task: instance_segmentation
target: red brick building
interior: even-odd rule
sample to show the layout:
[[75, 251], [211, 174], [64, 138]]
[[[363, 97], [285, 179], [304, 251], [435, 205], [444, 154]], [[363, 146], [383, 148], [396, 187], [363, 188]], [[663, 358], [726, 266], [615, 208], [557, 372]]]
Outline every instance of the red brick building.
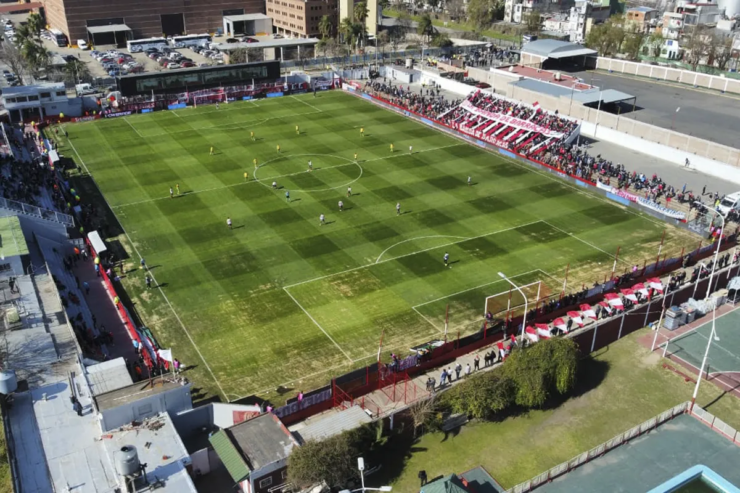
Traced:
[[[88, 39], [87, 27], [126, 24], [131, 30], [129, 37], [133, 39], [169, 35], [212, 33], [223, 26], [223, 16], [257, 13], [264, 13], [265, 0], [40, 0], [43, 5], [47, 23], [51, 27], [61, 30], [73, 44], [79, 39]], [[110, 39], [112, 44], [114, 39], [112, 33]]]

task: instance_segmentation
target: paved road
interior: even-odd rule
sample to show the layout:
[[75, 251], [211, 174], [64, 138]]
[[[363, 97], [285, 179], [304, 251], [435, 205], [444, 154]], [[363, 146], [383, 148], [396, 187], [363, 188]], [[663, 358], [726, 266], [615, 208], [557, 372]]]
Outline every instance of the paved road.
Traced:
[[599, 72], [579, 72], [574, 75], [605, 89], [614, 89], [637, 96], [636, 102], [638, 110], [633, 113], [622, 113], [623, 117], [632, 118], [665, 128], [673, 127], [676, 131], [733, 147], [738, 147], [738, 129], [740, 129], [740, 97], [709, 92], [680, 86], [673, 84]]

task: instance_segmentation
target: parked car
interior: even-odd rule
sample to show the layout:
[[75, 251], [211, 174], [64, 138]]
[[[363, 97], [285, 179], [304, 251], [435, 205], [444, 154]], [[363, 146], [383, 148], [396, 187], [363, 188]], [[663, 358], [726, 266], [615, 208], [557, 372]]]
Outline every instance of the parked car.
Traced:
[[249, 43], [254, 43], [258, 42], [258, 40], [254, 38], [246, 37], [242, 38], [242, 42]]
[[187, 61], [185, 62], [181, 62], [180, 65], [181, 68], [190, 68], [195, 66], [196, 65], [192, 62]]
[[170, 62], [165, 66], [169, 69], [176, 69], [180, 68], [180, 64], [174, 62]]
[[129, 69], [129, 73], [143, 73], [145, 70], [143, 66], [136, 66]]
[[148, 54], [159, 52], [159, 49], [154, 47], [153, 47], [146, 49], [144, 52]]
[[234, 38], [227, 38], [226, 41], [226, 43], [238, 43], [239, 41], [238, 39]]

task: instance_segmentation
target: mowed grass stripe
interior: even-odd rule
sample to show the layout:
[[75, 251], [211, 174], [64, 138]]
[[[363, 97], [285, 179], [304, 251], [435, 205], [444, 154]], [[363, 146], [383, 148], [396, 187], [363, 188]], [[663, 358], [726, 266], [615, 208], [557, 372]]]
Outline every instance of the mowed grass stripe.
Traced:
[[[512, 276], [538, 269], [558, 275], [571, 262], [571, 271], [591, 272], [600, 263], [611, 263], [608, 255], [583, 243], [579, 238], [608, 253], [622, 243], [627, 262], [662, 235], [662, 226], [561, 184], [548, 175], [533, 172], [395, 114], [338, 92], [245, 103], [129, 117], [138, 133], [154, 135], [143, 139], [125, 122], [104, 121], [67, 127], [71, 138], [129, 234], [150, 265], [157, 265], [155, 275], [230, 399], [275, 387], [373, 354], [382, 330], [386, 330], [385, 346], [400, 351], [425, 338], [438, 337], [438, 329], [413, 309], [414, 305], [486, 284], [501, 270]], [[123, 280], [142, 314], [165, 344], [192, 361], [194, 352], [163, 313], [163, 301], [145, 291], [139, 272]], [[456, 301], [455, 320], [466, 321], [478, 318], [485, 288]], [[353, 157], [357, 153], [363, 176], [352, 184], [353, 197], [346, 197], [345, 183], [357, 178], [355, 166], [329, 167]], [[265, 165], [257, 172], [265, 182], [243, 184], [243, 172], [254, 173], [252, 158]], [[171, 200], [167, 190], [177, 182], [183, 192], [196, 192]], [[441, 266], [444, 249], [458, 262], [445, 271]], [[487, 237], [487, 233], [511, 228], [513, 232]], [[322, 192], [297, 192], [314, 187], [333, 189]], [[235, 230], [226, 229], [226, 216], [233, 218]], [[317, 171], [305, 173], [309, 157]], [[326, 213], [328, 225], [320, 226], [318, 216]], [[401, 202], [404, 214], [396, 216], [395, 203]], [[272, 190], [269, 183], [276, 178], [282, 189]], [[256, 135], [255, 143], [248, 136], [253, 121]], [[344, 200], [346, 211], [338, 212], [337, 201]], [[283, 193], [293, 188], [289, 204]], [[429, 318], [439, 320], [430, 306]]]

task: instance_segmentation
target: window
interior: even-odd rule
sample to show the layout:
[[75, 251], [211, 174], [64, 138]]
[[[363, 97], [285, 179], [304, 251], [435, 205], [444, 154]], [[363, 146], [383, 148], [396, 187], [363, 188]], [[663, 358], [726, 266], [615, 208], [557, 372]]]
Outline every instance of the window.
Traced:
[[40, 97], [43, 98], [49, 98], [51, 97], [51, 93], [47, 92], [42, 92], [41, 94], [40, 92]]
[[66, 96], [66, 91], [57, 91], [56, 94], [56, 96], [60, 96], [62, 97]]
[[288, 476], [288, 472], [287, 469], [284, 469], [281, 473], [281, 478], [284, 480], [286, 480]]
[[30, 95], [28, 98], [29, 101], [37, 101], [39, 100], [39, 96], [37, 95]]
[[268, 478], [261, 479], [259, 482], [259, 487], [260, 489], [270, 487], [268, 486], [272, 485], [272, 477], [266, 477]]

